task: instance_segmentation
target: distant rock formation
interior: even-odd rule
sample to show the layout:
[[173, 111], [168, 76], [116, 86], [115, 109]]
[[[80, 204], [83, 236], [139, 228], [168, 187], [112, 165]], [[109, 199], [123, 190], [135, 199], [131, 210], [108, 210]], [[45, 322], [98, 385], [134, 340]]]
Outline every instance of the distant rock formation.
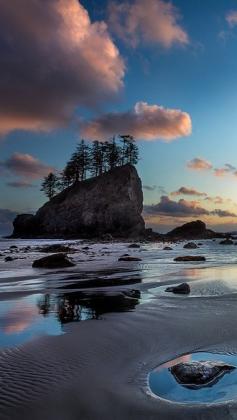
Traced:
[[183, 225], [172, 230], [172, 231], [168, 232], [166, 236], [171, 238], [174, 239], [207, 239], [212, 238], [221, 237], [224, 235], [216, 233], [215, 232], [211, 230], [206, 228], [206, 224], [203, 222], [199, 220], [196, 221], [190, 222]]
[[77, 182], [54, 197], [39, 209], [35, 215], [23, 214], [17, 216], [13, 223], [14, 227], [14, 231], [12, 237], [32, 238], [100, 238], [106, 234], [110, 234], [114, 237], [133, 238], [138, 238], [145, 234], [145, 224], [141, 215], [143, 207], [143, 197], [141, 181], [134, 166], [128, 165], [116, 168], [95, 178], [88, 179], [82, 182]]

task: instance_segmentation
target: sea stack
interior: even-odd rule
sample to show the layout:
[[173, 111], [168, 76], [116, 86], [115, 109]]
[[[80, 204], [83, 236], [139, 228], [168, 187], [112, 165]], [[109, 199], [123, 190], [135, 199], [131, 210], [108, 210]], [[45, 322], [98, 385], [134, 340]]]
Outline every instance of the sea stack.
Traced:
[[58, 194], [40, 208], [35, 215], [22, 214], [17, 216], [13, 222], [14, 228], [12, 237], [17, 238], [99, 238], [103, 235], [110, 233], [113, 237], [128, 238], [138, 238], [145, 234], [145, 224], [141, 215], [143, 208], [143, 197], [141, 181], [134, 166], [128, 164], [121, 167], [117, 167], [95, 178], [88, 179], [84, 181], [75, 183], [70, 187]]

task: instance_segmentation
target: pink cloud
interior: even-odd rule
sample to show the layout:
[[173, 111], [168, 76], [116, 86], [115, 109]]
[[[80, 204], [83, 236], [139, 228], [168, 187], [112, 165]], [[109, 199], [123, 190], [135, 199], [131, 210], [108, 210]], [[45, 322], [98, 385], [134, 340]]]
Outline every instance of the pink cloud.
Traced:
[[106, 139], [116, 134], [121, 134], [128, 133], [139, 140], [165, 140], [170, 141], [179, 137], [191, 135], [192, 125], [191, 118], [189, 114], [176, 109], [167, 109], [157, 105], [149, 105], [144, 102], [137, 102], [133, 109], [126, 112], [105, 114], [93, 120], [83, 124], [81, 133], [83, 137], [91, 139]]
[[237, 11], [235, 10], [231, 10], [233, 11], [229, 11], [226, 16], [226, 20], [231, 28], [232, 27], [233, 27], [237, 25]]
[[207, 195], [206, 193], [200, 192], [195, 189], [186, 187], [180, 187], [178, 190], [171, 193], [171, 196], [173, 196], [188, 195], [202, 197], [206, 197]]
[[30, 154], [14, 153], [10, 158], [3, 162], [0, 162], [0, 166], [3, 170], [8, 172], [11, 174], [26, 178], [32, 180], [39, 179], [45, 176], [50, 172], [54, 170], [54, 168], [44, 164]]
[[187, 167], [190, 169], [197, 170], [209, 170], [213, 168], [212, 163], [204, 159], [200, 158], [195, 158], [193, 159], [187, 163]]
[[111, 29], [122, 39], [127, 43], [135, 47], [141, 42], [150, 43], [157, 43], [166, 48], [171, 48], [174, 44], [187, 45], [189, 42], [189, 36], [179, 23], [180, 15], [177, 8], [172, 3], [161, 0], [135, 0], [131, 3], [127, 2], [116, 2], [114, 1], [109, 4], [109, 24]]
[[125, 71], [125, 64], [109, 33], [105, 22], [91, 22], [87, 11], [78, 0], [49, 0], [45, 2], [41, 0], [28, 1], [22, 0], [20, 9], [18, 0], [1, 2], [0, 27], [0, 35], [5, 57], [1, 62], [1, 71], [0, 88], [1, 92], [0, 115], [0, 133], [5, 134], [15, 129], [28, 130], [49, 130], [67, 123], [73, 116], [75, 109], [79, 106], [93, 108], [110, 99], [123, 88], [123, 79]]

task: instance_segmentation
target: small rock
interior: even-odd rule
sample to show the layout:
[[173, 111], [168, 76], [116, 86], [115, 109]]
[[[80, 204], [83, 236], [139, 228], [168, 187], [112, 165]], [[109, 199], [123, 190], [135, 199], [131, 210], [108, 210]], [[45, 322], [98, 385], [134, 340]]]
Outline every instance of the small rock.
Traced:
[[197, 261], [195, 262], [200, 261], [206, 261], [206, 258], [203, 256], [179, 256], [181, 257], [177, 257], [173, 260], [176, 262], [186, 262]]
[[53, 244], [51, 245], [45, 246], [41, 248], [39, 248], [39, 251], [45, 253], [58, 253], [62, 252], [65, 253], [69, 253], [74, 251], [75, 250], [66, 245], [60, 244]]
[[184, 386], [192, 388], [200, 388], [204, 386], [209, 385], [213, 382], [215, 382], [227, 373], [228, 373], [235, 369], [235, 367], [222, 362], [214, 361], [192, 361], [194, 362], [180, 363], [169, 368], [170, 371], [175, 378], [177, 382]]
[[199, 247], [193, 242], [189, 242], [183, 246], [183, 248], [188, 249], [195, 249]]
[[75, 264], [67, 258], [67, 255], [62, 253], [57, 253], [59, 254], [53, 254], [39, 259], [34, 261], [32, 265], [33, 268], [59, 268], [70, 267], [75, 266]]
[[142, 259], [137, 257], [127, 256], [123, 256], [119, 258], [118, 261], [142, 261]]
[[175, 294], [189, 294], [190, 292], [190, 288], [189, 284], [185, 283], [183, 283], [177, 286], [175, 286], [167, 287], [165, 291], [167, 292], [171, 292]]
[[135, 243], [131, 244], [127, 247], [130, 248], [140, 248], [140, 245]]
[[230, 245], [234, 244], [233, 240], [232, 240], [228, 238], [225, 239], [221, 241], [220, 240], [220, 244], [225, 245]]
[[166, 246], [162, 249], [168, 251], [170, 250], [172, 250], [174, 249], [168, 246]]
[[14, 260], [14, 258], [10, 256], [6, 256], [8, 257], [5, 257], [5, 262], [9, 262]]
[[15, 250], [19, 248], [15, 245], [12, 245], [12, 247], [11, 245], [9, 249]]

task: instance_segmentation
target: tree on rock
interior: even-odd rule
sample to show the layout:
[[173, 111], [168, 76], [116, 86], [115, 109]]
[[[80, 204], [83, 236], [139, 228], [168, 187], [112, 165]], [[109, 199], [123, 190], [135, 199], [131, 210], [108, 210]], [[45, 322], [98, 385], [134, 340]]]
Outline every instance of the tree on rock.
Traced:
[[59, 182], [58, 178], [54, 173], [50, 172], [44, 179], [42, 183], [41, 191], [43, 191], [48, 198], [51, 199], [56, 193], [58, 188], [58, 184]]

